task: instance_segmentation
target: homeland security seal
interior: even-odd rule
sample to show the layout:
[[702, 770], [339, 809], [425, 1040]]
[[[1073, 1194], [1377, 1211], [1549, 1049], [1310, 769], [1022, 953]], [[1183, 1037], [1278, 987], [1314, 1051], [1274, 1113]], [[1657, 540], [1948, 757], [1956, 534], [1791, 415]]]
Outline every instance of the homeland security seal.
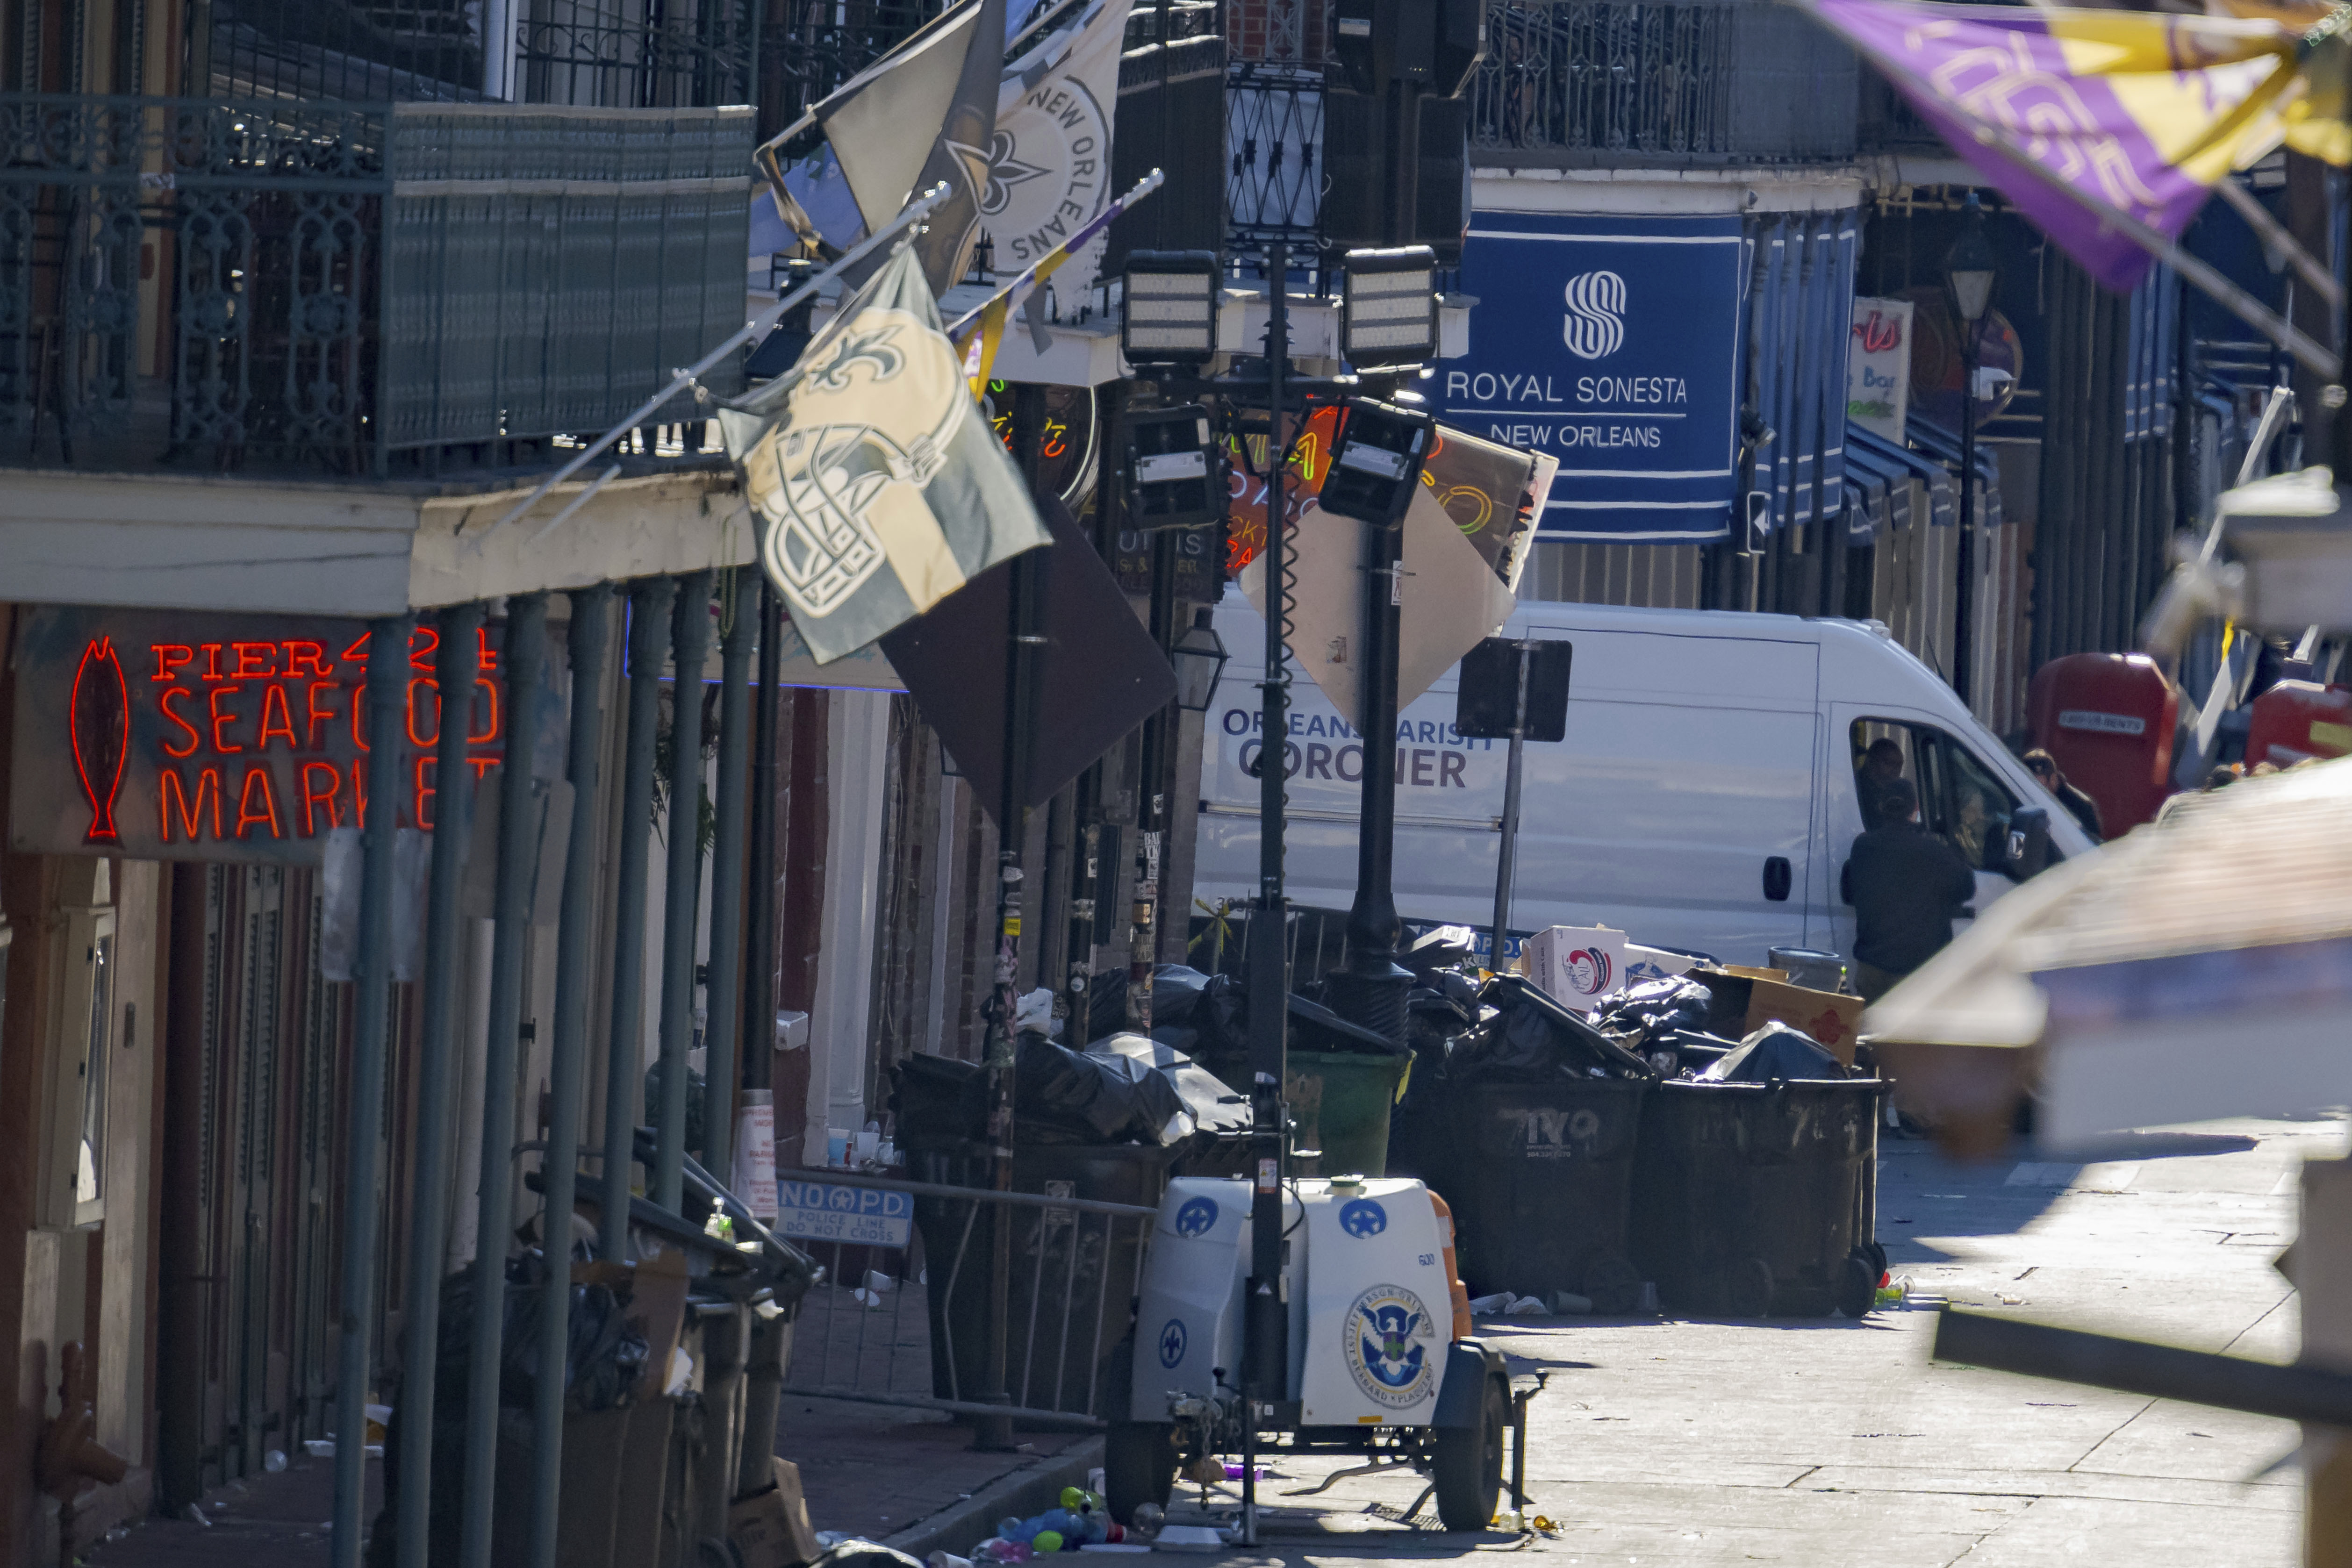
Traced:
[[947, 340], [909, 311], [869, 308], [819, 350], [791, 396], [789, 419], [763, 437], [743, 459], [751, 501], [772, 523], [762, 540], [764, 563], [797, 613], [822, 618], [839, 607], [888, 561], [898, 572], [919, 608], [942, 595], [921, 591], [942, 564], [954, 581], [932, 585], [951, 592], [962, 580], [922, 494], [943, 462], [969, 395]]
[[1432, 1317], [1416, 1293], [1396, 1284], [1376, 1284], [1360, 1293], [1349, 1309], [1343, 1356], [1360, 1390], [1376, 1404], [1398, 1410], [1427, 1398], [1435, 1369], [1432, 1353], [1437, 1339]]

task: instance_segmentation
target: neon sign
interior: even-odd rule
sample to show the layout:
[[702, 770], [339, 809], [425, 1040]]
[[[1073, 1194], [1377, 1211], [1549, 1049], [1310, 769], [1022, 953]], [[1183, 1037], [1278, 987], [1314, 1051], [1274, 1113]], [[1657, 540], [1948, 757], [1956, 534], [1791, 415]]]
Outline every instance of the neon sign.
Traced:
[[[428, 625], [412, 631], [403, 713], [406, 747], [396, 787], [379, 795], [369, 756], [366, 676], [370, 635], [364, 625], [320, 618], [222, 617], [78, 608], [28, 610], [19, 623], [11, 843], [27, 852], [109, 852], [141, 858], [317, 862], [327, 831], [362, 825], [374, 800], [390, 799], [397, 827], [431, 830], [440, 781], [436, 754], [445, 707], [435, 674], [439, 633]], [[462, 705], [449, 705], [448, 719], [465, 725], [469, 782], [477, 783], [501, 760], [507, 700], [493, 632], [480, 632], [478, 677]]]

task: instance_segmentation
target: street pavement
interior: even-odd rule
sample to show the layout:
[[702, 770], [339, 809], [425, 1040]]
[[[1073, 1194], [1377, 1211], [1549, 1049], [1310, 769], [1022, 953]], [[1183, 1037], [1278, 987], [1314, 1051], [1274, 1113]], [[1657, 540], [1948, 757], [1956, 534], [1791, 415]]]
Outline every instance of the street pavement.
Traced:
[[1260, 1496], [1275, 1505], [1259, 1551], [1228, 1553], [1227, 1564], [1336, 1568], [1358, 1562], [1513, 1550], [1577, 1566], [1801, 1563], [1811, 1568], [2040, 1568], [2051, 1564], [2195, 1563], [2200, 1568], [2282, 1568], [2299, 1561], [2301, 1479], [2291, 1423], [1929, 1362], [1937, 1299], [2028, 1319], [2284, 1363], [2297, 1346], [2296, 1299], [2272, 1262], [2294, 1232], [2299, 1162], [2344, 1153], [2342, 1123], [2328, 1119], [2233, 1122], [2129, 1134], [2067, 1161], [2030, 1152], [1991, 1165], [1958, 1166], [1919, 1142], [1890, 1140], [1883, 1146], [1879, 1235], [1918, 1305], [1855, 1322], [1511, 1319], [1481, 1322], [1523, 1371], [1551, 1368], [1549, 1385], [1530, 1409], [1528, 1489], [1551, 1533], [1466, 1537], [1416, 1531], [1363, 1511], [1409, 1509], [1420, 1487], [1411, 1474], [1341, 1480], [1307, 1510], [1279, 1495], [1318, 1481], [1338, 1461], [1281, 1462]]

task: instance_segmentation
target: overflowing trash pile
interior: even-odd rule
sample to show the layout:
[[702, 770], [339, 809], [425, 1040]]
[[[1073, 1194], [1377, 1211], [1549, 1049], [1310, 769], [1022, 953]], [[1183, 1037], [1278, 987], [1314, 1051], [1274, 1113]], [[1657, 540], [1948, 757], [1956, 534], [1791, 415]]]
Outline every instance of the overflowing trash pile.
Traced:
[[[1416, 975], [1406, 1018], [1415, 1074], [1391, 1123], [1389, 1174], [1420, 1176], [1451, 1206], [1463, 1273], [1478, 1316], [1671, 1309], [1811, 1314], [1868, 1310], [1885, 1267], [1869, 1240], [1878, 1080], [1853, 1067], [1850, 997], [1788, 984], [1786, 973], [1688, 959], [1681, 974], [1647, 977], [1575, 1002], [1523, 975], [1482, 971], [1466, 930], [1439, 929], [1418, 941], [1405, 958]], [[1846, 1050], [1818, 1038], [1793, 1019], [1818, 1020]], [[1721, 1213], [1746, 1216], [1741, 1227], [1707, 1223]]]

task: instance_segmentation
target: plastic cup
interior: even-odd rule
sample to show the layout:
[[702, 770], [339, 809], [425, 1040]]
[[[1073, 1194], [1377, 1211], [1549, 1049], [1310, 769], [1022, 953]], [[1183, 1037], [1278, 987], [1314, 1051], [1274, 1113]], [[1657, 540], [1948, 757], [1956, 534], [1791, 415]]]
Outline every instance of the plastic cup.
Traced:
[[846, 1166], [850, 1134], [845, 1129], [827, 1128], [827, 1164], [832, 1166], [838, 1167]]

